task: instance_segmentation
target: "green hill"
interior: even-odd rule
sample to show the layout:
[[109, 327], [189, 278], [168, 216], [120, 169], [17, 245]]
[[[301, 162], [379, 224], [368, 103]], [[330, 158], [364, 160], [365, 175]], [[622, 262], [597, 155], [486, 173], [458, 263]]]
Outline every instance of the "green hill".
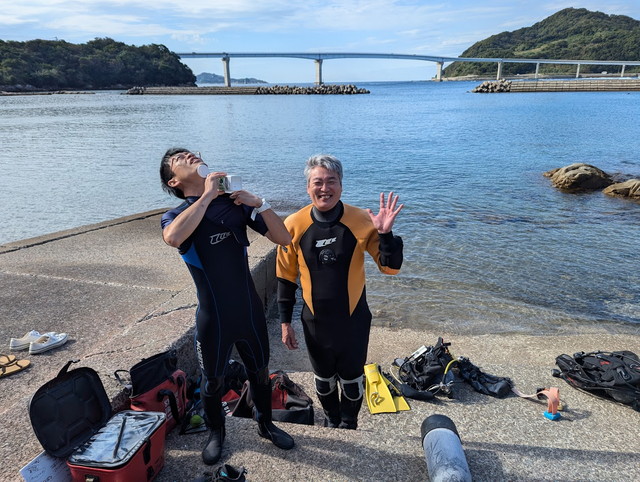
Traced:
[[[503, 32], [476, 43], [462, 53], [459, 57], [490, 58], [514, 58], [586, 60], [640, 60], [640, 21], [627, 16], [606, 14], [601, 12], [593, 12], [586, 9], [566, 8], [531, 26], [510, 32]], [[467, 63], [455, 62], [445, 68], [446, 77], [470, 75], [495, 75], [497, 65], [490, 63]], [[508, 75], [531, 73], [535, 72], [535, 64], [518, 64], [504, 63], [503, 74]], [[555, 72], [575, 72], [575, 66], [569, 66], [542, 64], [540, 74], [545, 69]], [[594, 73], [619, 68], [610, 66], [583, 65], [580, 73]], [[626, 67], [625, 72], [639, 72], [639, 68]]]
[[85, 44], [74, 44], [63, 41], [34, 40], [25, 42], [9, 41], [0, 41], [0, 90], [20, 90], [41, 89], [51, 90], [66, 89], [122, 89], [137, 86], [177, 86], [182, 85], [195, 86], [195, 76], [187, 66], [181, 63], [180, 58], [162, 45], [152, 44], [139, 47], [131, 46], [106, 38], [98, 38]]

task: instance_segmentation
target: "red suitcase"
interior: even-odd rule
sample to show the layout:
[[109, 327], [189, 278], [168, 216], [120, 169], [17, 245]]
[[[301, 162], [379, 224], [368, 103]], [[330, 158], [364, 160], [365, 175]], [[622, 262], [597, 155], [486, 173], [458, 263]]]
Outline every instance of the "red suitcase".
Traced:
[[35, 435], [49, 455], [66, 458], [74, 482], [141, 482], [154, 480], [164, 464], [164, 449], [166, 425], [165, 413], [158, 412], [141, 412], [129, 410], [112, 415], [110, 402], [98, 375], [92, 368], [83, 367], [68, 371], [70, 364], [78, 361], [69, 361], [56, 377], [38, 389], [29, 403], [29, 414]]

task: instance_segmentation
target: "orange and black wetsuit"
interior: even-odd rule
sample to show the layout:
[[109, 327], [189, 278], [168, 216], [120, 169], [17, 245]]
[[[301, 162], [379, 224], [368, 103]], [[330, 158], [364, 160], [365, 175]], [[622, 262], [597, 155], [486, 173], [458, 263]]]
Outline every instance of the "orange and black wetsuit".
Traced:
[[[281, 323], [290, 323], [296, 299], [297, 280], [299, 276], [304, 304], [301, 315], [305, 339], [316, 382], [316, 390], [327, 415], [326, 425], [355, 428], [357, 416], [362, 399], [362, 384], [363, 368], [366, 361], [370, 327], [372, 318], [366, 299], [364, 253], [369, 253], [383, 273], [392, 275], [398, 273], [402, 263], [403, 240], [391, 233], [378, 234], [367, 212], [361, 209], [339, 202], [330, 213], [320, 213], [310, 205], [288, 217], [285, 224], [292, 236], [292, 244], [286, 247], [279, 247], [277, 258], [278, 300]], [[337, 381], [342, 385], [342, 402], [338, 404]]]

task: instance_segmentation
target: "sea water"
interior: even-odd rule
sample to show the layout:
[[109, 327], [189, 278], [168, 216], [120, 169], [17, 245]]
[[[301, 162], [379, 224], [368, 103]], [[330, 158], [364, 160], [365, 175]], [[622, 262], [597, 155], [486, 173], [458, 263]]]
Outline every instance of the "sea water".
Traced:
[[116, 91], [77, 94], [0, 97], [0, 165], [3, 183], [0, 200], [4, 213], [0, 244], [144, 211], [178, 204], [160, 189], [158, 170], [160, 158], [169, 146], [182, 146], [201, 152], [209, 167], [242, 177], [244, 188], [264, 197], [283, 215], [307, 203], [303, 166], [310, 154], [331, 152], [344, 162], [343, 201], [377, 211], [380, 192], [395, 191], [405, 205], [393, 230], [404, 239], [405, 262], [399, 277], [382, 276], [369, 262], [367, 292], [376, 325], [474, 333], [581, 333], [598, 326], [613, 332], [639, 332], [640, 324], [639, 204], [595, 193], [567, 194], [555, 190], [541, 173], [576, 162], [588, 162], [610, 173], [640, 177], [638, 108], [640, 92], [472, 94], [475, 83], [460, 82], [360, 83], [372, 93], [365, 95], [337, 96], [292, 95], [288, 96], [128, 96]]

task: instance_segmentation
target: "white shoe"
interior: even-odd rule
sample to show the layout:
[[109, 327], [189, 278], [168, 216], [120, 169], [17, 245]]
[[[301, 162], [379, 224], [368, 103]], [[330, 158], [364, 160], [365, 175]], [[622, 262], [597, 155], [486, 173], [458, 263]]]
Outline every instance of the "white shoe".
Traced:
[[42, 334], [35, 330], [32, 330], [20, 338], [11, 338], [10, 343], [10, 350], [15, 351], [28, 349], [30, 347], [30, 343], [37, 340], [41, 337], [45, 335], [50, 335], [55, 332], [51, 332]]
[[48, 333], [43, 335], [36, 340], [31, 342], [29, 346], [29, 354], [37, 354], [42, 353], [54, 348], [61, 346], [67, 342], [68, 336], [66, 333]]

